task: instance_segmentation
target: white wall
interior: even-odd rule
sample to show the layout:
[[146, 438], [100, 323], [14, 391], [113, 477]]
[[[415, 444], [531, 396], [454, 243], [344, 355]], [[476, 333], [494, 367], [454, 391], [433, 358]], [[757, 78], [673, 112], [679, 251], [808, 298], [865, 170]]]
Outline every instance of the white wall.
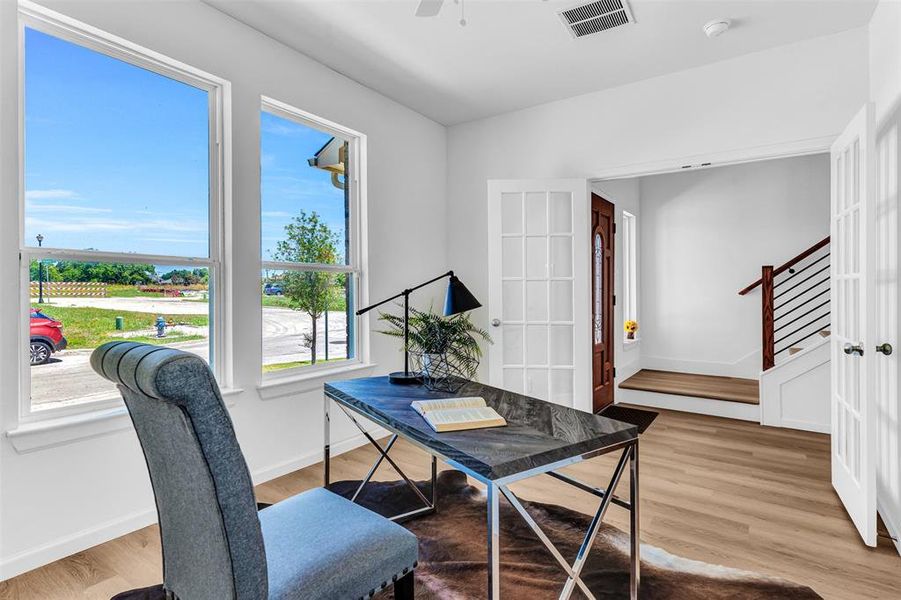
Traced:
[[[642, 348], [640, 338], [642, 332], [639, 332], [639, 341], [624, 343], [622, 326], [624, 322], [623, 313], [624, 304], [621, 300], [625, 297], [624, 290], [623, 266], [625, 257], [622, 212], [626, 211], [636, 216], [639, 229], [641, 225], [640, 190], [640, 182], [638, 178], [628, 179], [602, 181], [592, 183], [592, 191], [615, 205], [614, 215], [617, 229], [614, 246], [615, 264], [614, 293], [617, 299], [617, 303], [614, 308], [614, 323], [613, 336], [615, 341], [614, 358], [616, 369], [616, 385], [636, 373], [641, 367]], [[640, 245], [642, 236], [639, 230], [636, 243], [638, 273], [642, 273], [641, 252]], [[642, 285], [640, 279], [637, 284], [639, 303], [642, 296]], [[643, 318], [639, 308], [639, 322]]]
[[[426, 215], [442, 214], [445, 206], [446, 132], [445, 128], [297, 53], [200, 2], [189, 0], [174, 2], [47, 2], [54, 9], [232, 82], [233, 119], [234, 309], [235, 384], [244, 391], [235, 397], [232, 412], [238, 437], [256, 480], [275, 476], [320, 459], [322, 398], [314, 383], [289, 395], [262, 401], [258, 390], [261, 354], [259, 279], [259, 114], [261, 93], [362, 132], [368, 136], [369, 296], [376, 300], [447, 269], [444, 222]], [[127, 429], [25, 454], [18, 453], [5, 436], [0, 441], [0, 578], [5, 578], [154, 521], [154, 506], [142, 457], [133, 430]], [[17, 280], [17, 224], [16, 3], [0, 0], [0, 116], [2, 164], [0, 178], [0, 281]], [[22, 355], [15, 341], [19, 309], [15, 286], [0, 285], [0, 390], [3, 431], [15, 420], [17, 400], [16, 362]], [[371, 357], [380, 373], [396, 367], [400, 356], [396, 344], [373, 335]], [[340, 428], [334, 438], [350, 438], [350, 426]], [[456, 267], [463, 281], [470, 280], [466, 266]], [[418, 299], [426, 307], [432, 298], [426, 291]]]
[[760, 289], [740, 297], [737, 292], [760, 277], [761, 265], [779, 265], [829, 235], [830, 180], [828, 155], [821, 154], [646, 177], [641, 179], [641, 252], [643, 257], [642, 282], [642, 365], [646, 368], [756, 378], [760, 371], [761, 329]]
[[[869, 54], [871, 99], [875, 102], [878, 122], [877, 147], [877, 202], [880, 211], [894, 220], [895, 226], [889, 225], [879, 232], [880, 238], [887, 240], [892, 253], [881, 258], [880, 276], [895, 284], [894, 301], [898, 301], [899, 263], [899, 231], [901, 227], [901, 200], [899, 189], [901, 174], [901, 63], [901, 2], [882, 0], [877, 7], [870, 24]], [[890, 357], [876, 356], [880, 389], [884, 390], [877, 407], [878, 443], [877, 495], [880, 514], [893, 536], [901, 541], [901, 434], [901, 388], [899, 363], [901, 359], [897, 352]], [[895, 348], [901, 348], [900, 319], [896, 308], [894, 312], [878, 311], [878, 328], [882, 337], [876, 343], [890, 342]], [[897, 549], [901, 552], [901, 542], [896, 542]]]
[[487, 295], [487, 217], [485, 187], [487, 179], [577, 177], [593, 178], [675, 168], [683, 164], [770, 156], [800, 148], [824, 150], [868, 97], [867, 30], [863, 28], [745, 56], [608, 90], [568, 99], [448, 128], [448, 238], [467, 241], [449, 245], [449, 263], [469, 275], [467, 283], [478, 297]]

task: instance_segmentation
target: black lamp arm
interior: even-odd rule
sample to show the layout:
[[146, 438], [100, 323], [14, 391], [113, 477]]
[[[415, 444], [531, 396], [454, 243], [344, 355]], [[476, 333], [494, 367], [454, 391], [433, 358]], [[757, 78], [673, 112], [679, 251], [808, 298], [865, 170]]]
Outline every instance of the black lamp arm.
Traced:
[[414, 291], [447, 277], [453, 277], [455, 273], [451, 270], [420, 284], [407, 289], [391, 297], [362, 309], [355, 312], [359, 316], [375, 308], [402, 297], [407, 297]]

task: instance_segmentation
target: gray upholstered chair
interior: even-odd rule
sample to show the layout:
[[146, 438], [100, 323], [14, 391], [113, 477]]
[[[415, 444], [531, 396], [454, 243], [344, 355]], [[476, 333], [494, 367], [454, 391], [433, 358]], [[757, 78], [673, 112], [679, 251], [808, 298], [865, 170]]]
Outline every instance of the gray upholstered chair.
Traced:
[[92, 369], [119, 386], [143, 449], [156, 499], [163, 551], [164, 585], [167, 593], [181, 600], [330, 600], [366, 598], [393, 583], [396, 598], [413, 598], [413, 571], [418, 555], [417, 538], [404, 528], [323, 488], [303, 492], [258, 512], [250, 476], [217, 385], [206, 363], [198, 357], [175, 349], [128, 342], [111, 342], [96, 349], [91, 358]]

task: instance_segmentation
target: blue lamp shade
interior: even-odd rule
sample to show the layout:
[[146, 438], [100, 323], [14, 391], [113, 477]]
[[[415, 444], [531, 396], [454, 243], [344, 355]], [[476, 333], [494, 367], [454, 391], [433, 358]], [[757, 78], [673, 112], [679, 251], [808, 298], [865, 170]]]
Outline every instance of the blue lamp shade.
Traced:
[[444, 316], [450, 316], [472, 310], [481, 306], [479, 302], [468, 289], [455, 275], [451, 275], [448, 284], [445, 301], [444, 312]]

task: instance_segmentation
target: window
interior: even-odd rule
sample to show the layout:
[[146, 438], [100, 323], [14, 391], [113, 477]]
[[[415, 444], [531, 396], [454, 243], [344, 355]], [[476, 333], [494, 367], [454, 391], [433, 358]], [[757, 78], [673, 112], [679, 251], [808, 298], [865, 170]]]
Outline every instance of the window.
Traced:
[[94, 409], [121, 401], [113, 385], [97, 376], [89, 365], [90, 352], [100, 344], [117, 339], [159, 343], [191, 351], [209, 360], [221, 381], [224, 367], [218, 358], [224, 341], [216, 316], [222, 313], [221, 271], [219, 110], [224, 82], [145, 54], [129, 44], [87, 33], [38, 13], [22, 12], [24, 123], [22, 277], [23, 321], [23, 344], [29, 348], [29, 362], [23, 362], [25, 389], [29, 391], [21, 412], [24, 419], [65, 411]]
[[[623, 308], [623, 321], [638, 321], [638, 314], [637, 245], [637, 231], [636, 216], [624, 210], [622, 214], [623, 236], [623, 293], [624, 297]], [[632, 340], [628, 336], [628, 332], [624, 332], [624, 338], [628, 343], [638, 338], [638, 332], [634, 333]]]
[[359, 213], [358, 172], [361, 138], [359, 134], [322, 121], [303, 112], [272, 100], [264, 100], [261, 115], [261, 249], [263, 268], [261, 280], [262, 309], [262, 369], [265, 377], [283, 376], [300, 368], [314, 369], [357, 360], [359, 355], [355, 309], [361, 274], [358, 250]]

